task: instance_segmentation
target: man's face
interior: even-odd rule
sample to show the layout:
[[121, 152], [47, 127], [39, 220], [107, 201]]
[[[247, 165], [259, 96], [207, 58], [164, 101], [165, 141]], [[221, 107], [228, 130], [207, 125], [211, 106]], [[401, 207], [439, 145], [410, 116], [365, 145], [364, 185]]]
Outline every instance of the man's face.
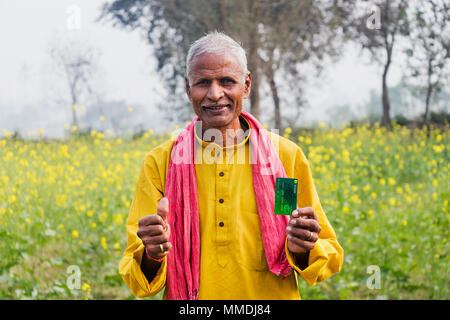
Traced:
[[239, 127], [239, 121], [238, 117], [242, 110], [243, 99], [248, 98], [251, 85], [251, 78], [250, 74], [245, 75], [245, 81], [243, 81], [244, 76], [237, 60], [232, 54], [219, 54], [205, 53], [193, 58], [191, 65], [191, 84], [186, 77], [186, 91], [189, 98], [193, 105], [194, 111], [202, 122], [202, 128], [205, 130], [212, 128], [223, 129]]

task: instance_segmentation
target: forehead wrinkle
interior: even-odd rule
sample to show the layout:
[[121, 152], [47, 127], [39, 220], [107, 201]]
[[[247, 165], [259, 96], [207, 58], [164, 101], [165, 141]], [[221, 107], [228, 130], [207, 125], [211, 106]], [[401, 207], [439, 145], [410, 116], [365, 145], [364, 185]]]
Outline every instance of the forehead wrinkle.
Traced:
[[234, 72], [228, 69], [224, 68], [211, 69], [209, 68], [206, 68], [198, 70], [193, 70], [192, 74], [194, 79], [201, 78], [215, 79], [219, 79], [227, 77], [235, 78], [239, 78], [240, 74], [240, 72]]
[[239, 65], [235, 59], [231, 59], [226, 56], [216, 55], [216, 57], [220, 57], [219, 61], [213, 65], [210, 61], [210, 58], [205, 58], [201, 59], [202, 55], [198, 55], [200, 56], [195, 57], [192, 63], [191, 73], [194, 78], [201, 78], [205, 77], [212, 78], [220, 78], [227, 77], [238, 78], [241, 76], [242, 72]]

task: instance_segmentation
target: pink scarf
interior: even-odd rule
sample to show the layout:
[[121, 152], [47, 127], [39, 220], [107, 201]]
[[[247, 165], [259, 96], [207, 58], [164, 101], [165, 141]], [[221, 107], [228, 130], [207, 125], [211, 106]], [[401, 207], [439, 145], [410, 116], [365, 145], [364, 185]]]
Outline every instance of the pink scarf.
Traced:
[[[169, 164], [165, 188], [165, 194], [169, 201], [169, 210], [168, 221], [171, 231], [170, 238], [173, 248], [168, 254], [167, 261], [167, 277], [166, 286], [168, 299], [194, 300], [198, 299], [200, 271], [200, 240], [198, 202], [194, 155], [195, 140], [194, 136], [195, 124], [199, 117], [196, 117], [179, 135], [174, 143]], [[287, 177], [286, 173], [276, 151], [275, 147], [266, 131], [256, 119], [249, 113], [242, 111], [241, 115], [246, 118], [250, 125], [251, 131], [250, 137], [251, 157], [254, 189], [260, 220], [260, 225], [265, 254], [269, 270], [275, 274], [285, 277], [289, 275], [292, 269], [286, 257], [285, 249], [286, 229], [288, 221], [288, 216], [274, 214], [275, 182], [277, 177]]]

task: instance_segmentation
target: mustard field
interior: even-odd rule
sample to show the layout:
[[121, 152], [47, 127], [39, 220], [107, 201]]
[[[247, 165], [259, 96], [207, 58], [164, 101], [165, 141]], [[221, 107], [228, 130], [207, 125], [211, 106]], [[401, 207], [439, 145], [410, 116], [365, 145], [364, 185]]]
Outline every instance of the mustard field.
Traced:
[[[344, 251], [344, 264], [340, 273], [313, 287], [299, 278], [299, 290], [303, 299], [450, 299], [449, 286], [449, 216], [450, 180], [449, 127], [430, 130], [428, 138], [426, 130], [412, 130], [396, 125], [392, 131], [377, 126], [361, 125], [355, 128], [331, 129], [322, 125], [313, 130], [298, 131], [287, 128], [282, 134], [300, 145], [308, 159], [322, 206], [335, 230]], [[16, 140], [7, 134], [0, 139], [0, 299], [135, 299], [118, 274], [118, 265], [126, 244], [125, 224], [135, 189], [141, 163], [147, 152], [167, 139], [169, 135], [156, 136], [151, 130], [137, 139], [111, 138], [95, 131], [86, 137], [63, 140]]]

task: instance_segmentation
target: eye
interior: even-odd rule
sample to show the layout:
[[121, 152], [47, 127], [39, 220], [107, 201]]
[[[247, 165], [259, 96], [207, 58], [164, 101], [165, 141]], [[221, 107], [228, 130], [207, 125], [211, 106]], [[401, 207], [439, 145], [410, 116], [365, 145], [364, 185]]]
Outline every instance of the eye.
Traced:
[[199, 86], [205, 86], [209, 84], [209, 81], [206, 79], [202, 79], [198, 81], [195, 83], [195, 84]]
[[221, 84], [224, 85], [231, 85], [235, 83], [235, 81], [233, 79], [229, 78], [224, 78], [220, 80]]

